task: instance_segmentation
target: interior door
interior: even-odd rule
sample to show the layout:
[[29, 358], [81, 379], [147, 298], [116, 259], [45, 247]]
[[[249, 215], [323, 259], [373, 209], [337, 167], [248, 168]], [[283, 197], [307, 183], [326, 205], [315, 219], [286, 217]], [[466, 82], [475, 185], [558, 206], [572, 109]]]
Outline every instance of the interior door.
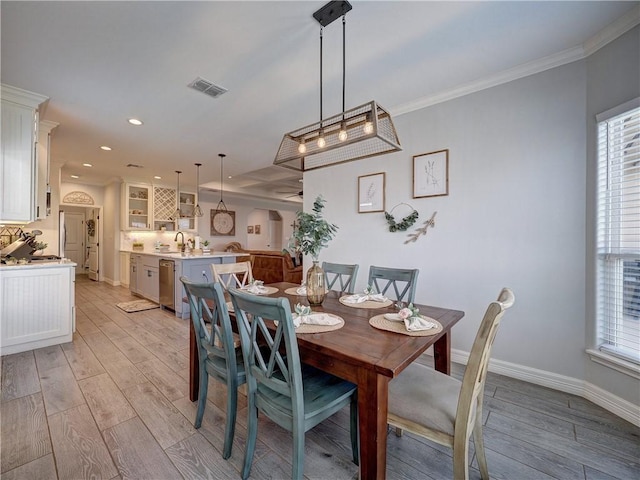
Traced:
[[90, 280], [99, 281], [99, 213], [99, 209], [94, 209], [91, 215], [91, 219], [87, 220], [87, 239], [88, 261], [89, 268], [88, 271], [88, 276]]
[[84, 252], [84, 221], [85, 217], [84, 213], [69, 212], [65, 212], [64, 218], [66, 243], [64, 247], [65, 257], [69, 259], [77, 264], [76, 273], [84, 273]]

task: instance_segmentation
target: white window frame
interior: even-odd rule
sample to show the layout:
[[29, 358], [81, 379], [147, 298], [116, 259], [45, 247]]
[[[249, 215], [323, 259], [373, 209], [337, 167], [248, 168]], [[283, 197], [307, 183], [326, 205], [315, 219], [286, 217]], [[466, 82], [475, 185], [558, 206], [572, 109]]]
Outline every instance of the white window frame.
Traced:
[[587, 351], [593, 360], [637, 377], [640, 373], [640, 316], [635, 316], [637, 304], [634, 296], [640, 280], [640, 97], [596, 116], [598, 147], [598, 188], [596, 218], [597, 236], [596, 257], [597, 273], [596, 277], [597, 307], [597, 350]]

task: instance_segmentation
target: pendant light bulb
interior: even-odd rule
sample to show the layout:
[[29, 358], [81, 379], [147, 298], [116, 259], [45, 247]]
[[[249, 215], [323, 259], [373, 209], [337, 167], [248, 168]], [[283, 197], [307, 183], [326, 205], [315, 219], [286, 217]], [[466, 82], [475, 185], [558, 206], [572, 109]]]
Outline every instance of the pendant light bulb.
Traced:
[[322, 129], [319, 134], [319, 139], [318, 137], [317, 144], [318, 148], [324, 148], [326, 145], [326, 141], [324, 137], [324, 133]]
[[302, 154], [306, 153], [307, 150], [306, 145], [304, 139], [303, 139], [298, 146], [298, 151], [301, 155]]
[[203, 216], [203, 212], [199, 204], [199, 169], [201, 165], [201, 163], [195, 163], [197, 170], [196, 191], [197, 201], [193, 213], [195, 217], [201, 217]]
[[348, 135], [345, 122], [344, 121], [341, 123], [341, 127], [338, 136], [339, 141], [343, 142], [347, 140], [348, 136]]
[[369, 134], [373, 133], [374, 128], [371, 119], [371, 115], [368, 113], [366, 116], [365, 122], [363, 128], [363, 132], [368, 135]]

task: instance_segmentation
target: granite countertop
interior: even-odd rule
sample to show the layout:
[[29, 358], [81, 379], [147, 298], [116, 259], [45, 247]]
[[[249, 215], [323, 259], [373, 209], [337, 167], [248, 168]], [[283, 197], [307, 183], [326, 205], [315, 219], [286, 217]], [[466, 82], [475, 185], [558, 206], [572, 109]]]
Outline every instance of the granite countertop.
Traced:
[[68, 267], [75, 267], [78, 265], [76, 263], [68, 259], [61, 259], [57, 260], [43, 260], [25, 264], [16, 264], [14, 265], [0, 264], [0, 269], [4, 270], [17, 269], [40, 269], [45, 268]]
[[206, 258], [235, 257], [242, 255], [232, 252], [219, 252], [211, 251], [210, 253], [202, 254], [198, 253], [198, 254], [187, 253], [183, 254], [175, 251], [164, 252], [156, 251], [141, 251], [121, 250], [122, 253], [138, 254], [143, 255], [149, 255], [163, 258], [183, 260], [194, 260]]

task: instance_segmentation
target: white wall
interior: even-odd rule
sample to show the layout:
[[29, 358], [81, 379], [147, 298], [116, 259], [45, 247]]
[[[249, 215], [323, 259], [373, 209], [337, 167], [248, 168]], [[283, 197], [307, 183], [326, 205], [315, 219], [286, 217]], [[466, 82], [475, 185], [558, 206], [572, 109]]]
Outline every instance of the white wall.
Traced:
[[[639, 405], [639, 380], [613, 372], [591, 364], [585, 352], [588, 325], [593, 323], [593, 315], [586, 316], [585, 305], [594, 303], [585, 296], [587, 250], [585, 243], [586, 219], [593, 215], [593, 205], [587, 212], [587, 60], [582, 60], [480, 92], [397, 117], [395, 123], [404, 151], [305, 173], [305, 211], [309, 211], [316, 195], [322, 194], [327, 201], [325, 217], [340, 227], [337, 236], [321, 254], [321, 260], [360, 264], [357, 289], [365, 287], [370, 265], [420, 268], [416, 301], [464, 310], [467, 314], [453, 330], [452, 349], [468, 353], [486, 305], [496, 297], [502, 286], [513, 288], [517, 301], [504, 319], [492, 355], [492, 362], [527, 370], [576, 388], [593, 383], [624, 402]], [[415, 243], [404, 245], [405, 233], [388, 233], [383, 213], [357, 214], [357, 176], [386, 171], [386, 210], [404, 201], [418, 209], [421, 223], [438, 210], [435, 227]], [[412, 156], [441, 149], [450, 149], [449, 196], [412, 199]], [[615, 61], [629, 64], [634, 73], [627, 78], [634, 86], [626, 95], [638, 96], [638, 27], [615, 55]], [[606, 85], [627, 73], [614, 70], [610, 62], [598, 61], [599, 81]], [[615, 106], [618, 98], [599, 103], [601, 110]]]

